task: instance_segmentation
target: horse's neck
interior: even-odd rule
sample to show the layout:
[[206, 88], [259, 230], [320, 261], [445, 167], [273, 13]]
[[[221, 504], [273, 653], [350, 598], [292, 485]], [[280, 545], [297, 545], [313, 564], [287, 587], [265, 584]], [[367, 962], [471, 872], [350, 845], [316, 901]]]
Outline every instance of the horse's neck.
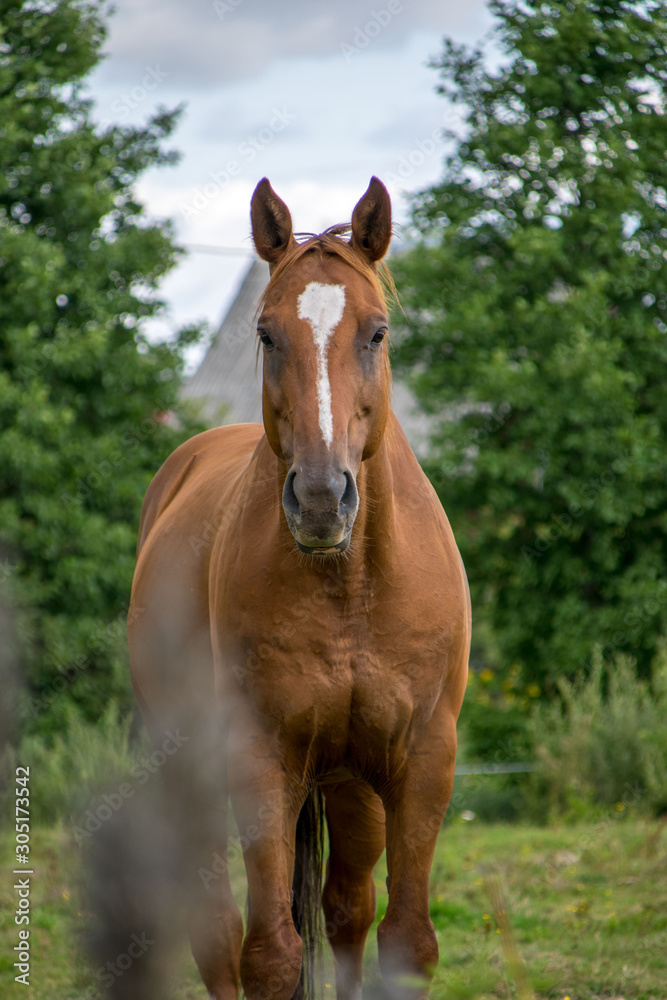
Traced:
[[396, 495], [397, 478], [400, 474], [399, 464], [396, 459], [395, 442], [391, 435], [387, 433], [375, 454], [361, 465], [357, 479], [360, 501], [359, 512], [354, 530], [364, 545], [372, 545], [376, 549], [392, 545], [395, 527]]

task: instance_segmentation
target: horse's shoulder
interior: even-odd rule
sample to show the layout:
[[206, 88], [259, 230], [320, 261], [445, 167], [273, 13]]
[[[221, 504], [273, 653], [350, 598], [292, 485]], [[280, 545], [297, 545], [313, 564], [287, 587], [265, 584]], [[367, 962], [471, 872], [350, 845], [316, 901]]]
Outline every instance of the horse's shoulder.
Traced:
[[194, 436], [183, 443], [168, 457], [156, 474], [148, 488], [142, 510], [138, 546], [140, 551], [153, 525], [169, 506], [178, 498], [185, 500], [188, 494], [197, 495], [203, 487], [219, 477], [225, 477], [232, 466], [244, 461], [248, 461], [264, 432], [263, 425], [247, 423], [213, 428]]

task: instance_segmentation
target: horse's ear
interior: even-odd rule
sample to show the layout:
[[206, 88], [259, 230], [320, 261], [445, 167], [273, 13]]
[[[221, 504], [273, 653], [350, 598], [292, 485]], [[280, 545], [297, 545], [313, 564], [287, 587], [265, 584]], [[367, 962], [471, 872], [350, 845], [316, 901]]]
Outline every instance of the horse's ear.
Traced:
[[263, 178], [256, 187], [251, 200], [251, 220], [253, 240], [258, 254], [261, 258], [273, 265], [279, 261], [286, 251], [295, 241], [293, 236], [291, 215], [285, 203], [276, 195], [267, 178]]
[[387, 189], [377, 177], [373, 176], [370, 181], [369, 187], [355, 207], [352, 217], [352, 245], [372, 263], [381, 259], [387, 252], [391, 238], [391, 203]]

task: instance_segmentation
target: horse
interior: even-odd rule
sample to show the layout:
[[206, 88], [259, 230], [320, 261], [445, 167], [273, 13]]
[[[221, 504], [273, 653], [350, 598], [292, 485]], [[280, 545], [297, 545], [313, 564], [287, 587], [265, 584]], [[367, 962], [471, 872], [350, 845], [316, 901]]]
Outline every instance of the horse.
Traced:
[[[258, 308], [258, 354], [262, 356], [262, 423], [211, 428], [182, 444], [156, 473], [144, 500], [128, 626], [132, 679], [140, 711], [156, 746], [179, 732], [180, 748], [165, 765], [165, 785], [173, 802], [173, 820], [186, 825], [191, 881], [189, 930], [192, 951], [210, 998], [236, 999], [240, 980], [247, 1000], [286, 1000], [312, 990], [313, 941], [323, 908], [326, 935], [334, 955], [337, 1000], [360, 999], [363, 947], [376, 910], [373, 870], [386, 846], [388, 905], [377, 932], [380, 972], [392, 996], [426, 997], [438, 959], [438, 944], [429, 913], [429, 875], [436, 842], [453, 789], [457, 723], [467, 680], [471, 615], [466, 574], [447, 517], [392, 411], [388, 327], [390, 273], [382, 262], [392, 236], [391, 203], [386, 187], [374, 176], [347, 223], [316, 234], [294, 234], [290, 211], [265, 178], [258, 183], [250, 203], [255, 250], [270, 266], [269, 282]], [[227, 820], [230, 801], [247, 876], [246, 929], [230, 888]], [[329, 846], [323, 874], [323, 835]]]

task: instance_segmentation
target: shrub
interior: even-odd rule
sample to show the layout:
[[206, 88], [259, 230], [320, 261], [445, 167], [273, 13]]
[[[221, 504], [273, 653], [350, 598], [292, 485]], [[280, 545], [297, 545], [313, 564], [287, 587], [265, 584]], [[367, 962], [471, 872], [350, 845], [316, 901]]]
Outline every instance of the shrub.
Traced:
[[[132, 716], [121, 717], [117, 707], [112, 704], [97, 724], [88, 723], [70, 709], [67, 729], [50, 740], [34, 735], [25, 736], [16, 748], [8, 749], [2, 764], [3, 783], [13, 796], [13, 775], [17, 766], [30, 766], [30, 808], [32, 824], [50, 824], [60, 820], [70, 820], [77, 815], [105, 782], [122, 779], [136, 762], [138, 749], [132, 738], [131, 729]], [[3, 809], [3, 815], [9, 815], [11, 811]]]
[[576, 816], [595, 807], [616, 806], [621, 814], [630, 803], [659, 814], [667, 809], [667, 648], [663, 646], [655, 659], [652, 683], [637, 679], [633, 659], [618, 655], [611, 666], [604, 664], [600, 650], [595, 651], [591, 675], [573, 683], [563, 680], [558, 683], [562, 701], [537, 707], [528, 724], [536, 762], [531, 788], [531, 805], [544, 815]]

